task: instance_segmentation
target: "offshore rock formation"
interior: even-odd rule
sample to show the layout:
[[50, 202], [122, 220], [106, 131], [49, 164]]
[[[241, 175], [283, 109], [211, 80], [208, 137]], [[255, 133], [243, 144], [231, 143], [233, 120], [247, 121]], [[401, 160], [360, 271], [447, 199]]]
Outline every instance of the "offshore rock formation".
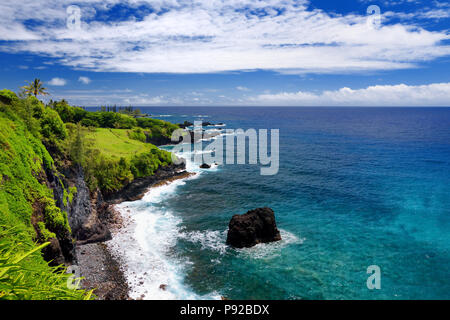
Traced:
[[257, 244], [278, 241], [282, 239], [279, 231], [277, 228], [274, 213], [272, 209], [265, 207], [267, 208], [260, 208], [248, 211], [246, 214], [233, 216], [229, 224], [229, 228], [226, 243], [231, 246], [237, 248], [251, 247]]

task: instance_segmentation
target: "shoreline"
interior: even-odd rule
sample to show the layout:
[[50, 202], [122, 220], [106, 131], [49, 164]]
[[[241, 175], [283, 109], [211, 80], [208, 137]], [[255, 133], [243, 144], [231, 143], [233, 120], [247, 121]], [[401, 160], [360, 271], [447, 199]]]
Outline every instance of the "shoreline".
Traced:
[[[182, 292], [183, 299], [197, 299], [194, 293], [184, 291], [177, 264], [166, 257], [167, 250], [173, 246], [177, 238], [173, 223], [178, 224], [171, 213], [166, 214], [151, 205], [147, 208], [147, 204], [164, 202], [167, 191], [171, 194], [172, 190], [189, 178], [197, 175], [197, 173], [188, 173], [184, 175], [178, 175], [154, 184], [144, 195], [143, 202], [137, 201], [128, 202], [112, 205], [111, 208], [119, 218], [121, 222], [116, 229], [112, 230], [113, 236], [106, 244], [109, 251], [121, 264], [124, 277], [128, 285], [130, 299], [139, 300], [168, 300], [177, 299], [179, 293]], [[142, 246], [142, 241], [146, 241], [151, 238], [149, 246]], [[161, 227], [164, 231], [156, 231]], [[162, 193], [164, 198], [159, 198]]]
[[[130, 288], [125, 275], [125, 262], [106, 245], [110, 240], [95, 243], [77, 244], [75, 250], [77, 265], [80, 271], [80, 276], [84, 278], [81, 282], [81, 287], [85, 289], [95, 289], [94, 292], [98, 300], [134, 300], [129, 296]], [[104, 210], [105, 211], [103, 222], [112, 233], [113, 238], [122, 231], [129, 225], [130, 221], [122, 216], [121, 212], [114, 207], [124, 202], [141, 200], [152, 188], [167, 185], [175, 181], [188, 178], [197, 174], [195, 173], [186, 171], [184, 165], [173, 165], [158, 169], [153, 176], [137, 179], [123, 188], [121, 191], [106, 196], [105, 201], [107, 205]]]

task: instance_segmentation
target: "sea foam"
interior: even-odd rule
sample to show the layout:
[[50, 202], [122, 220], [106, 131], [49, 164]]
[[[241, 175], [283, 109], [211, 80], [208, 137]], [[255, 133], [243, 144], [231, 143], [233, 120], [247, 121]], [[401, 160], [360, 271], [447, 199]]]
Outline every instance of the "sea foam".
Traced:
[[220, 299], [220, 295], [216, 292], [203, 296], [195, 294], [184, 282], [184, 275], [191, 264], [189, 261], [180, 259], [175, 253], [175, 249], [178, 239], [184, 237], [179, 226], [182, 220], [165, 207], [164, 203], [176, 194], [176, 189], [185, 184], [187, 180], [194, 179], [204, 171], [191, 161], [187, 154], [178, 154], [187, 158], [186, 169], [197, 174], [188, 178], [177, 180], [167, 184], [151, 188], [141, 200], [121, 203], [115, 207], [125, 221], [124, 227], [113, 235], [113, 239], [107, 242], [107, 246], [116, 257], [121, 261], [125, 277], [130, 289], [129, 296], [134, 299], [146, 299], [150, 300], [171, 299], [183, 300], [194, 299]]

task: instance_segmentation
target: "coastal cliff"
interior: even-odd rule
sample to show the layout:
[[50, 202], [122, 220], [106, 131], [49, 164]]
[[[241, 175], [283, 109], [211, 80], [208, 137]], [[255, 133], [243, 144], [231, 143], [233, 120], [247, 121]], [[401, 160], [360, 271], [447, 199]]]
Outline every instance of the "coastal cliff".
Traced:
[[[0, 90], [0, 198], [0, 261], [9, 261], [12, 247], [16, 255], [28, 257], [10, 261], [16, 268], [8, 269], [4, 279], [20, 279], [23, 290], [19, 293], [14, 290], [15, 283], [6, 281], [1, 294], [10, 299], [93, 299], [92, 289], [97, 289], [94, 293], [101, 299], [127, 299], [127, 288], [118, 263], [101, 243], [111, 238], [110, 225], [114, 224], [115, 216], [109, 204], [133, 199], [142, 196], [150, 186], [165, 180], [185, 176], [184, 167], [172, 164], [171, 154], [145, 141], [141, 134], [143, 130], [154, 136], [169, 137], [178, 126], [155, 119], [135, 119], [128, 115], [115, 112], [89, 112], [81, 108], [71, 107], [63, 100], [45, 105], [33, 96], [20, 98], [10, 90]], [[70, 274], [65, 274], [66, 266], [76, 265], [91, 278], [83, 282], [83, 289], [74, 289], [67, 286]], [[98, 273], [92, 275], [93, 263], [97, 265]]]

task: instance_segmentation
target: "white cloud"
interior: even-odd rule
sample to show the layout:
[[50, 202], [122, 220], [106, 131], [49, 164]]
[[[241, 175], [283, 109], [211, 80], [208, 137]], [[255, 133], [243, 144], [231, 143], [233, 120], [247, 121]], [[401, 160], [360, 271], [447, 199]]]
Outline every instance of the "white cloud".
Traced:
[[[282, 0], [219, 0], [197, 1], [175, 0], [143, 1], [122, 1], [123, 5], [135, 6], [146, 3], [155, 9], [157, 13], [150, 13], [141, 20], [131, 18], [127, 21], [114, 22], [90, 21], [95, 10], [105, 10], [119, 0], [86, 0], [78, 2], [82, 10], [82, 30], [74, 31], [66, 28], [66, 8], [72, 1], [50, 0], [37, 0], [30, 3], [0, 4], [0, 40], [23, 39], [1, 46], [0, 50], [11, 52], [24, 51], [59, 58], [61, 63], [72, 67], [97, 71], [195, 73], [223, 72], [238, 70], [274, 70], [284, 73], [338, 73], [411, 68], [422, 62], [449, 55], [450, 47], [440, 42], [450, 38], [447, 32], [428, 31], [418, 27], [399, 24], [384, 26], [379, 30], [368, 28], [365, 15], [330, 15], [319, 9], [308, 9], [308, 1]], [[25, 27], [24, 20], [35, 18], [43, 25], [31, 28]], [[261, 15], [250, 14], [250, 12], [265, 12]]]
[[250, 91], [250, 89], [246, 87], [242, 86], [240, 86], [236, 87], [237, 90], [242, 91]]
[[403, 84], [395, 85], [378, 85], [372, 86], [362, 89], [353, 89], [345, 87], [334, 91], [325, 91], [318, 93], [302, 91], [294, 92], [283, 92], [272, 94], [263, 94], [249, 98], [248, 102], [252, 104], [278, 106], [450, 106], [450, 83], [435, 83], [426, 85], [407, 85]]
[[67, 82], [65, 79], [56, 77], [52, 79], [48, 82], [49, 85], [56, 86], [65, 86]]
[[89, 77], [81, 76], [80, 76], [78, 80], [80, 82], [87, 85], [88, 84], [92, 81], [91, 80]]

